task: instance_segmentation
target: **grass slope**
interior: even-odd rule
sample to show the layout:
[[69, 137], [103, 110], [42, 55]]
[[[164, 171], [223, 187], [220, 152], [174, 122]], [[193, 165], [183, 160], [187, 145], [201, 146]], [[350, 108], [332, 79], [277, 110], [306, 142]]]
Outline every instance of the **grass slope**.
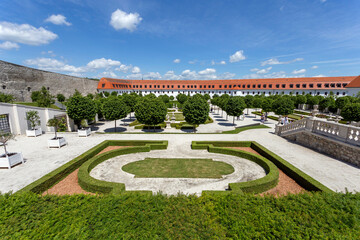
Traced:
[[[29, 106], [38, 107], [38, 104], [35, 102], [14, 102], [14, 104], [17, 104]], [[59, 110], [60, 108], [53, 104], [50, 104], [52, 105], [48, 108], [51, 108]]]
[[254, 129], [258, 129], [271, 128], [269, 127], [268, 126], [259, 124], [259, 125], [248, 126], [238, 127], [233, 130], [225, 131], [222, 132], [222, 134], [235, 134], [239, 133], [243, 131]]
[[360, 231], [360, 194], [323, 193], [292, 195], [280, 198], [268, 197], [258, 197], [251, 195], [212, 195], [208, 194], [201, 197], [189, 196], [178, 196], [172, 197], [131, 194], [116, 196], [88, 196], [84, 195], [62, 196], [47, 196], [43, 197], [32, 193], [9, 195], [0, 195], [0, 239], [358, 239]]
[[230, 174], [234, 172], [234, 168], [230, 165], [223, 162], [218, 161], [214, 161], [211, 159], [195, 159], [173, 158], [169, 159], [165, 158], [146, 158], [145, 160], [133, 162], [125, 165], [122, 168], [123, 171], [128, 172], [135, 175], [135, 177], [142, 178], [220, 178], [224, 175]]

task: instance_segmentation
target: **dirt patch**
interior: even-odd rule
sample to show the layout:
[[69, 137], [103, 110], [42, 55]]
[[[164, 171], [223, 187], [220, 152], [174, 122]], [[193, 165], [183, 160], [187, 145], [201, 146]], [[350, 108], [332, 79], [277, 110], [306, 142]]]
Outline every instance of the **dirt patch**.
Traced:
[[[88, 192], [82, 189], [78, 183], [78, 173], [79, 169], [76, 169], [75, 171], [70, 174], [58, 183], [52, 187], [42, 194], [43, 195], [51, 194], [54, 195], [63, 195], [82, 194], [86, 194], [95, 195], [95, 193]], [[97, 154], [98, 155], [102, 153], [117, 149], [128, 147], [129, 146], [109, 146], [107, 147]]]
[[[296, 194], [306, 192], [306, 190], [297, 183], [294, 180], [279, 169], [279, 181], [276, 187], [273, 188], [267, 191], [260, 194], [259, 195], [261, 196], [268, 195], [280, 196], [284, 196], [290, 194]], [[228, 148], [234, 149], [241, 150], [249, 152], [260, 155], [260, 154], [253, 149], [249, 147], [230, 147]]]

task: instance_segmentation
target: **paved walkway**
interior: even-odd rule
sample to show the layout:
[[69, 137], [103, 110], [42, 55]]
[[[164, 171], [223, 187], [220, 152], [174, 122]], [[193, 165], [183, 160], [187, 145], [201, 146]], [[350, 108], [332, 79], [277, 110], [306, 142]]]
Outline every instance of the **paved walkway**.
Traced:
[[[8, 151], [21, 151], [26, 161], [25, 164], [21, 164], [11, 169], [0, 169], [0, 192], [17, 191], [67, 162], [94, 146], [107, 139], [126, 140], [167, 140], [177, 148], [189, 147], [191, 142], [198, 140], [239, 141], [253, 140], [258, 142], [328, 187], [335, 191], [345, 192], [347, 190], [353, 192], [360, 192], [360, 169], [296, 144], [289, 142], [285, 139], [273, 134], [274, 130], [272, 129], [257, 129], [245, 131], [238, 134], [93, 134], [87, 138], [79, 138], [76, 133], [60, 133], [59, 136], [64, 136], [69, 144], [61, 149], [47, 149], [47, 140], [53, 136], [53, 134], [45, 134], [36, 138], [30, 138], [23, 136], [18, 136], [16, 141], [10, 141], [8, 145]], [[217, 126], [226, 127], [229, 131], [232, 128], [218, 124], [220, 123], [230, 123], [233, 121], [216, 121], [212, 124], [209, 123], [207, 127], [217, 130]], [[236, 123], [245, 125], [256, 122], [260, 119], [252, 116], [242, 121]], [[274, 121], [268, 125], [273, 126]], [[223, 118], [215, 118], [220, 120]]]

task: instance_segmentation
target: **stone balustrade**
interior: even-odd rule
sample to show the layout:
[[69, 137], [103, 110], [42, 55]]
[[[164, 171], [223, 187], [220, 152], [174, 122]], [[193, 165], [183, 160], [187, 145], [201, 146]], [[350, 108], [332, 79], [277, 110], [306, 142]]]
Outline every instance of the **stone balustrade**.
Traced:
[[302, 119], [286, 125], [277, 125], [275, 131], [276, 135], [283, 136], [300, 131], [306, 131], [332, 138], [342, 142], [351, 144], [356, 146], [360, 146], [360, 127], [350, 126], [317, 119], [308, 118]]

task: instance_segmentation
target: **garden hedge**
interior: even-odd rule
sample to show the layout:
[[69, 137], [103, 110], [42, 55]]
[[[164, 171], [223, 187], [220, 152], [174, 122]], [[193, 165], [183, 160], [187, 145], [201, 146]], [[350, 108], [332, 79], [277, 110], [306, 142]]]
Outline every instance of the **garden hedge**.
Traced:
[[251, 142], [228, 142], [224, 141], [220, 142], [200, 142], [192, 141], [192, 149], [206, 149], [210, 152], [231, 155], [247, 159], [256, 163], [262, 167], [266, 171], [266, 176], [262, 178], [251, 181], [246, 182], [234, 183], [229, 183], [229, 188], [236, 193], [242, 193], [240, 192], [251, 193], [260, 193], [269, 190], [277, 185], [279, 176], [279, 172], [276, 166], [272, 162], [261, 156], [248, 152], [240, 150], [226, 148], [229, 147], [251, 147]]
[[[28, 185], [22, 189], [18, 191], [18, 193], [30, 191], [35, 193], [40, 194], [44, 192], [63, 179], [86, 162], [91, 159], [104, 149], [109, 146], [134, 146], [134, 148], [124, 148], [124, 150], [129, 149], [133, 149], [137, 146], [142, 146], [148, 149], [154, 150], [155, 149], [166, 149], [168, 142], [166, 141], [141, 141], [131, 140], [133, 141], [125, 140], [106, 140], [82, 154], [60, 167], [51, 172], [34, 182]], [[108, 152], [110, 153], [116, 150], [114, 150]], [[98, 156], [104, 155], [103, 153]]]
[[[254, 141], [244, 141], [240, 142], [226, 141], [192, 141], [192, 149], [207, 149], [207, 151], [228, 152], [224, 154], [231, 154], [231, 151], [235, 151], [239, 152], [241, 150], [229, 149], [223, 147], [250, 147], [257, 152], [264, 158], [276, 165], [280, 169], [287, 175], [297, 182], [300, 186], [309, 191], [334, 192], [314, 179], [274, 153], [270, 151], [258, 143]], [[249, 156], [247, 155], [240, 156], [253, 161], [252, 159], [246, 158]], [[233, 153], [234, 155], [239, 153]]]

